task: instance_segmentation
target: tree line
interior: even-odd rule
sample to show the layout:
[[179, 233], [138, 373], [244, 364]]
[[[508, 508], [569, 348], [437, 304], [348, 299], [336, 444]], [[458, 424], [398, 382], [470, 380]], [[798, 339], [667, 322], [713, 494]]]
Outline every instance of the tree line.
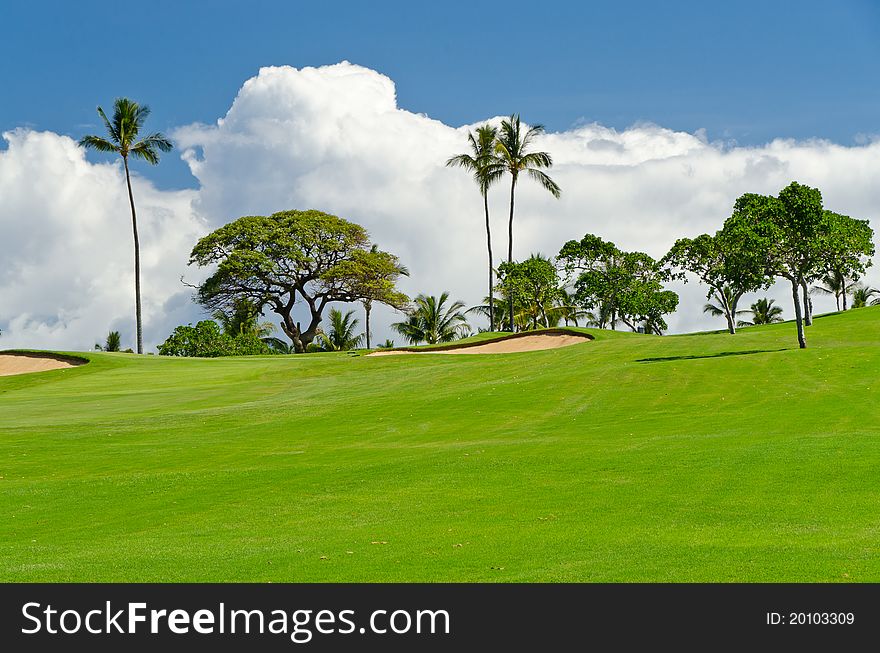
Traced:
[[[469, 152], [448, 158], [446, 165], [471, 171], [482, 199], [488, 250], [488, 293], [483, 304], [469, 308], [442, 292], [438, 297], [421, 294], [412, 300], [396, 288], [400, 278], [410, 273], [396, 256], [379, 249], [362, 226], [320, 211], [281, 211], [268, 216], [243, 216], [200, 239], [191, 252], [190, 264], [215, 270], [196, 290], [195, 298], [215, 319], [178, 327], [158, 351], [173, 355], [244, 353], [275, 353], [342, 350], [370, 344], [370, 315], [375, 302], [403, 311], [407, 317], [391, 326], [410, 343], [447, 341], [469, 334], [468, 313], [486, 316], [490, 330], [517, 331], [574, 323], [614, 329], [620, 326], [660, 335], [668, 328], [664, 318], [678, 309], [679, 297], [664, 284], [693, 275], [708, 288], [705, 312], [724, 317], [731, 335], [743, 324], [772, 322], [781, 319], [781, 309], [765, 298], [752, 304], [752, 322], [737, 320], [739, 302], [745, 294], [769, 288], [777, 278], [790, 284], [799, 347], [806, 347], [805, 327], [812, 325], [812, 294], [830, 294], [845, 311], [850, 293], [853, 308], [880, 303], [880, 290], [858, 284], [874, 253], [873, 232], [868, 222], [825, 209], [819, 189], [793, 182], [774, 196], [746, 193], [736, 200], [731, 214], [716, 233], [679, 239], [660, 261], [643, 252], [627, 251], [592, 233], [564, 244], [554, 259], [536, 253], [519, 263], [513, 259], [515, 193], [521, 175], [530, 178], [558, 199], [562, 189], [545, 171], [554, 165], [550, 153], [533, 149], [535, 139], [545, 131], [542, 125], [524, 126], [516, 113], [495, 126], [486, 123], [468, 135]], [[133, 232], [137, 352], [143, 353], [139, 237], [129, 170], [131, 157], [158, 164], [160, 151], [168, 152], [173, 144], [160, 132], [139, 137], [150, 109], [125, 98], [116, 99], [112, 118], [97, 108], [109, 136], [88, 135], [79, 140], [82, 147], [118, 154], [123, 159]], [[510, 177], [507, 261], [494, 265], [488, 198], [490, 188], [506, 176]], [[357, 335], [358, 319], [329, 305], [359, 301], [364, 307], [366, 330]], [[258, 320], [267, 310], [275, 314], [289, 343], [273, 336], [274, 326]], [[119, 350], [119, 334], [113, 331], [102, 349]], [[304, 324], [293, 316], [294, 306], [305, 306], [307, 314]], [[331, 324], [326, 332], [319, 326], [328, 310]]]

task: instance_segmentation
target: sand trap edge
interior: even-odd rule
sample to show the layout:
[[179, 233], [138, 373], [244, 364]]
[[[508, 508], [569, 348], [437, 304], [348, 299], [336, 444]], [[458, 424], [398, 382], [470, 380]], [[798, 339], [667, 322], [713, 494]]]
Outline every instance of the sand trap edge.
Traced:
[[90, 360], [83, 356], [26, 350], [6, 350], [0, 352], [0, 356], [7, 357], [26, 358], [62, 363], [58, 367], [54, 367], [31, 369], [27, 369], [5, 373], [0, 370], [0, 376], [14, 376], [41, 372], [54, 371], [60, 369], [69, 369], [90, 363]]
[[[571, 336], [581, 338], [585, 341], [591, 341], [595, 339], [593, 335], [562, 328], [547, 329], [510, 334], [489, 340], [471, 342], [462, 344], [454, 343], [439, 346], [421, 347], [401, 347], [385, 350], [376, 350], [365, 356], [369, 357], [377, 354], [381, 356], [388, 356], [391, 352], [408, 353], [419, 353], [423, 354], [480, 347], [512, 340], [543, 335], [554, 336]], [[550, 347], [545, 349], [538, 349], [521, 352], [506, 352], [509, 353], [529, 353], [529, 351], [545, 351], [559, 347]], [[502, 352], [493, 352], [497, 354]]]

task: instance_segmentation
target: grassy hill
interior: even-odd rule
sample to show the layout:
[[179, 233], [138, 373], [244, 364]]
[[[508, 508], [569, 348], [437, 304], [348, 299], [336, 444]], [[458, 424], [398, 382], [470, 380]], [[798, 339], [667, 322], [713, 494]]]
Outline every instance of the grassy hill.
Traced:
[[90, 365], [0, 380], [0, 581], [880, 581], [880, 307], [819, 317], [808, 331], [810, 349], [799, 351], [791, 323], [745, 329], [735, 336], [720, 334], [656, 337], [590, 330], [596, 340], [558, 350], [506, 355], [353, 357], [342, 354], [202, 360], [89, 353]]

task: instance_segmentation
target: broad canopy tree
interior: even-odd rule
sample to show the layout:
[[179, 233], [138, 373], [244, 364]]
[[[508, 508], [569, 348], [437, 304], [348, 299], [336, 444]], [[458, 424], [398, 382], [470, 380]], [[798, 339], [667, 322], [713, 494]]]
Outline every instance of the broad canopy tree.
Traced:
[[702, 234], [693, 239], [687, 238], [678, 239], [661, 262], [671, 270], [672, 277], [687, 283], [686, 271], [694, 274], [703, 283], [708, 286], [707, 299], [713, 300], [716, 304], [707, 304], [705, 310], [714, 313], [709, 307], [717, 308], [718, 314], [724, 316], [730, 333], [736, 334], [736, 318], [738, 302], [745, 293], [758, 290], [770, 284], [762, 270], [743, 264], [738, 255], [740, 244], [729, 234], [722, 231], [714, 235]]
[[679, 300], [678, 295], [672, 291], [664, 290], [663, 283], [669, 279], [662, 263], [641, 252], [624, 252], [611, 243], [591, 234], [586, 234], [581, 241], [570, 241], [563, 246], [557, 259], [574, 285], [574, 296], [577, 302], [588, 309], [607, 312], [607, 324], [613, 329], [619, 320], [635, 332], [641, 324], [647, 333], [661, 334], [667, 327], [664, 316], [675, 311]]
[[755, 275], [763, 275], [769, 280], [776, 276], [786, 279], [791, 287], [799, 347], [806, 348], [805, 326], [811, 321], [808, 285], [836, 267], [845, 277], [862, 273], [868, 264], [867, 257], [873, 255], [873, 232], [866, 221], [857, 220], [823, 209], [821, 192], [817, 189], [793, 182], [774, 197], [747, 193], [736, 200], [733, 213], [722, 229], [724, 236], [739, 244], [736, 250], [737, 264]]
[[[196, 301], [210, 310], [227, 310], [243, 299], [262, 309], [267, 308], [279, 316], [281, 328], [290, 339], [297, 353], [304, 352], [317, 335], [324, 310], [332, 302], [376, 301], [402, 310], [408, 305], [408, 298], [394, 287], [403, 269], [396, 256], [372, 247], [366, 230], [357, 224], [317, 210], [289, 210], [266, 216], [244, 216], [218, 229], [199, 240], [191, 253], [190, 262], [202, 267], [216, 265], [216, 271], [198, 288]], [[294, 319], [293, 312], [296, 305], [305, 305], [308, 321], [303, 325]]]

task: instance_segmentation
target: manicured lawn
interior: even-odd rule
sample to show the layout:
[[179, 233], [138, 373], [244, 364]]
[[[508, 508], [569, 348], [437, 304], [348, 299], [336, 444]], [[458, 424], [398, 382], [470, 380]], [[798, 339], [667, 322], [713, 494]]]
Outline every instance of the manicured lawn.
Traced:
[[740, 333], [659, 337], [593, 332], [595, 341], [546, 352], [479, 356], [353, 357], [343, 354], [203, 360], [88, 353], [92, 363], [73, 369], [0, 379], [0, 581], [880, 581], [880, 307], [818, 318], [808, 332], [809, 350], [797, 350], [793, 324], [745, 329]]

